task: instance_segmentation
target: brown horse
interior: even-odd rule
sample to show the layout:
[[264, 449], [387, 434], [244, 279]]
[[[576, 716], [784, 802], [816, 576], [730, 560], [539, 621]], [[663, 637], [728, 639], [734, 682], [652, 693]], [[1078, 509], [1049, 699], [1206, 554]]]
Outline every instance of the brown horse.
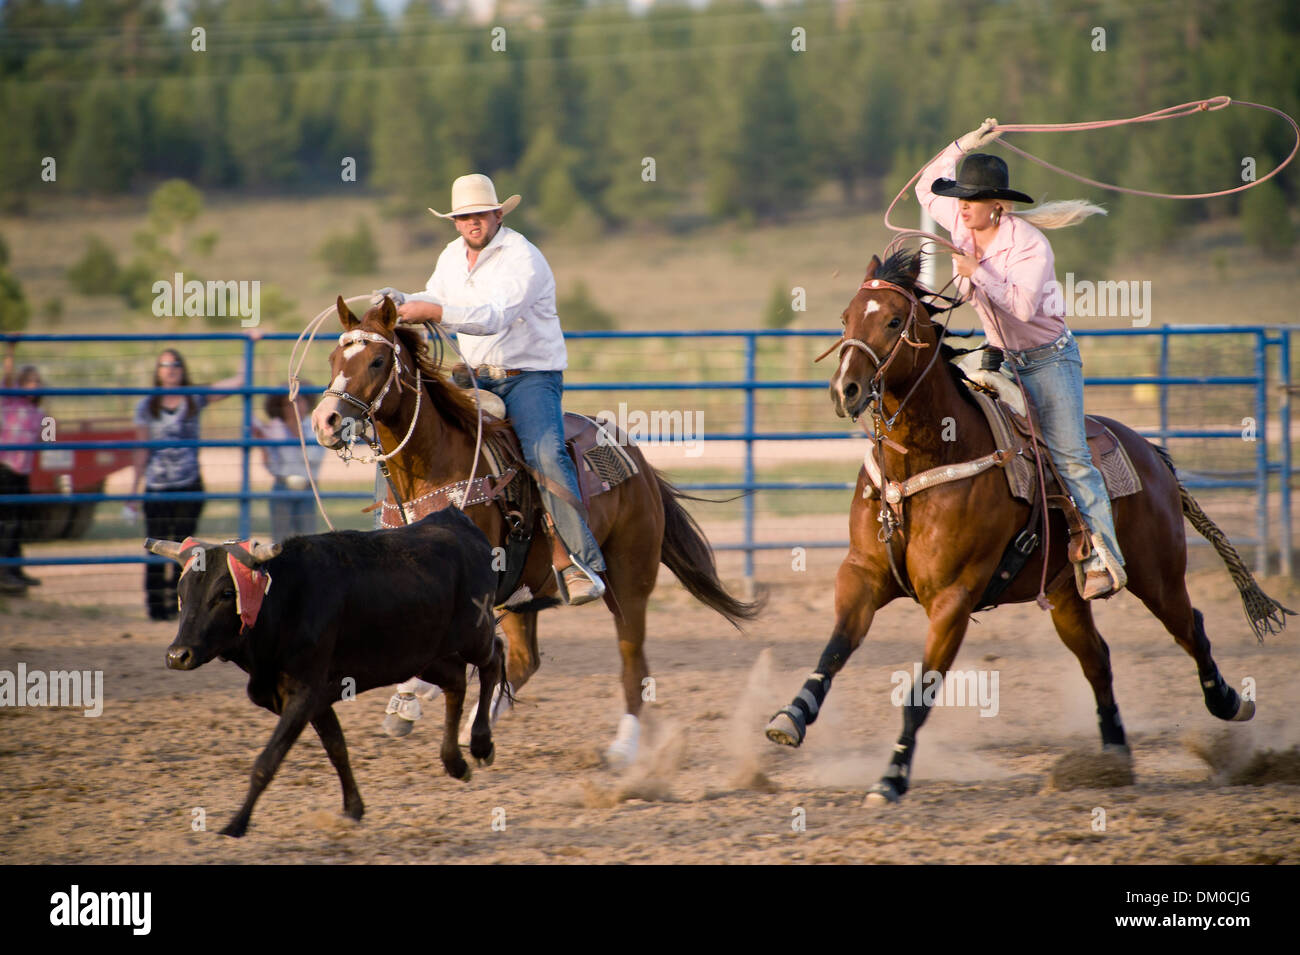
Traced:
[[[386, 297], [358, 320], [340, 297], [336, 307], [349, 344], [340, 343], [329, 356], [333, 385], [312, 413], [312, 424], [318, 441], [327, 448], [342, 448], [350, 419], [371, 417], [381, 448], [401, 450], [388, 461], [391, 482], [402, 502], [413, 504], [412, 521], [439, 504], [433, 491], [489, 471], [486, 455], [474, 456], [480, 420], [472, 396], [446, 382], [416, 328], [398, 324], [394, 304]], [[623, 766], [635, 757], [644, 688], [649, 672], [644, 650], [647, 603], [662, 561], [692, 595], [736, 624], [757, 614], [760, 604], [742, 602], [728, 593], [718, 578], [712, 551], [697, 524], [677, 500], [685, 496], [647, 464], [639, 448], [629, 442], [624, 447], [637, 465], [637, 473], [590, 500], [588, 522], [607, 563], [605, 602], [615, 617], [627, 712], [607, 753], [609, 763]], [[509, 643], [507, 677], [516, 691], [538, 670], [537, 611], [505, 612], [503, 624]], [[544, 529], [542, 510], [525, 507], [532, 534], [520, 581], [542, 599], [557, 590], [552, 570], [552, 542]], [[494, 546], [508, 538], [507, 512], [493, 500], [464, 507]], [[485, 427], [484, 442], [509, 464], [509, 446], [502, 439], [509, 424], [495, 422]], [[516, 481], [529, 482], [518, 459]], [[390, 488], [389, 508], [397, 506]], [[422, 384], [417, 394], [416, 371]], [[533, 502], [540, 496], [531, 488]]]
[[[892, 519], [863, 466], [850, 512], [851, 546], [836, 578], [834, 630], [819, 662], [793, 703], [774, 715], [765, 732], [774, 742], [798, 747], [825, 700], [831, 682], [866, 635], [878, 610], [903, 594], [906, 580], [930, 618], [921, 667], [925, 675], [949, 673], [971, 618], [1011, 540], [1029, 519], [1030, 507], [1012, 497], [999, 466], [970, 477], [928, 487], [902, 501], [903, 523], [892, 539], [894, 572], [886, 536]], [[875, 423], [894, 421], [880, 446], [885, 477], [896, 482], [934, 467], [971, 462], [996, 451], [990, 428], [948, 358], [956, 352], [941, 343], [943, 327], [930, 319], [940, 309], [918, 300], [927, 293], [916, 285], [921, 255], [903, 251], [882, 262], [873, 256], [862, 286], [844, 312], [840, 365], [829, 387], [838, 416], [871, 414]], [[1220, 720], [1250, 720], [1256, 708], [1227, 685], [1211, 655], [1201, 613], [1193, 607], [1185, 584], [1186, 550], [1183, 517], [1212, 542], [1230, 570], [1257, 635], [1285, 622], [1286, 610], [1262, 593], [1232, 546], [1180, 483], [1166, 454], [1127, 427], [1102, 418], [1119, 439], [1140, 474], [1142, 491], [1113, 501], [1115, 524], [1127, 562], [1128, 586], [1195, 660], [1206, 706]], [[1059, 511], [1050, 511], [1047, 594], [1058, 635], [1079, 660], [1096, 698], [1103, 750], [1129, 756], [1113, 691], [1108, 649], [1068, 569], [1066, 524]], [[868, 795], [868, 803], [896, 802], [907, 790], [918, 730], [928, 716], [935, 693], [914, 689], [903, 711], [903, 729], [885, 774]], [[1041, 552], [1016, 575], [997, 603], [1033, 600], [1040, 586]]]

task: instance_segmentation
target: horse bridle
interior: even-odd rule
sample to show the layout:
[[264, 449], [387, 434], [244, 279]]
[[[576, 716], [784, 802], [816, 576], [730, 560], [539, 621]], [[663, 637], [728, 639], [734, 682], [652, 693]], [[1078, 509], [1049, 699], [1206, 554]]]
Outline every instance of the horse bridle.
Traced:
[[391, 340], [376, 332], [365, 331], [358, 327], [342, 333], [339, 337], [339, 347], [345, 348], [349, 345], [364, 341], [384, 345], [392, 349], [392, 365], [383, 387], [370, 404], [345, 391], [329, 388], [323, 394], [347, 402], [361, 410], [361, 421], [369, 424], [374, 438], [366, 440], [375, 454], [368, 458], [355, 458], [351, 453], [349, 444], [345, 442], [337, 452], [344, 461], [356, 459], [362, 463], [378, 463], [388, 477], [384, 462], [401, 451], [413, 434], [420, 411], [421, 393], [421, 372], [418, 362], [414, 362], [416, 405], [408, 431], [400, 443], [391, 452], [383, 453], [374, 424], [374, 416], [381, 406], [393, 384], [397, 384], [399, 395], [403, 387], [402, 378], [405, 368], [402, 358], [402, 345], [395, 335]]
[[[900, 335], [883, 360], [876, 353], [868, 344], [860, 339], [841, 336], [837, 356], [842, 356], [845, 348], [853, 348], [862, 352], [872, 360], [876, 368], [868, 384], [871, 397], [868, 402], [874, 405], [873, 417], [878, 417], [883, 410], [881, 403], [883, 392], [881, 387], [885, 372], [901, 352], [903, 344], [917, 350], [930, 347], [929, 343], [914, 338], [912, 334], [917, 326], [918, 314], [922, 307], [918, 295], [913, 291], [886, 280], [872, 278], [864, 281], [858, 290], [890, 290], [900, 293], [909, 303], [909, 311]], [[893, 414], [885, 420], [885, 428], [890, 431], [903, 408], [931, 369], [939, 354], [937, 347], [930, 363], [916, 380]], [[950, 302], [949, 308], [943, 310], [950, 313], [961, 303], [939, 293], [921, 291], [925, 294], [933, 295]], [[943, 339], [947, 329], [947, 321], [940, 327], [939, 342]], [[815, 360], [820, 361], [830, 353], [829, 349]]]

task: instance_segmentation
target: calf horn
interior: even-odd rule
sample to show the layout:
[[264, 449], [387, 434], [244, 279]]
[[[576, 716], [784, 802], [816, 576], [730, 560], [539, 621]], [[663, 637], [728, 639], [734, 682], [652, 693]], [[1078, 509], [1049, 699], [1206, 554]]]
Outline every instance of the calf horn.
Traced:
[[167, 557], [179, 561], [182, 546], [180, 542], [150, 538], [146, 538], [144, 545], [145, 549], [157, 555]]
[[280, 554], [281, 544], [269, 546], [261, 542], [251, 542], [247, 545], [240, 542], [230, 541], [224, 545], [225, 551], [236, 560], [250, 569], [256, 569], [258, 565]]
[[277, 556], [281, 551], [282, 547], [282, 543], [276, 543], [272, 547], [260, 542], [252, 542], [251, 551], [252, 557], [259, 562], [267, 561]]

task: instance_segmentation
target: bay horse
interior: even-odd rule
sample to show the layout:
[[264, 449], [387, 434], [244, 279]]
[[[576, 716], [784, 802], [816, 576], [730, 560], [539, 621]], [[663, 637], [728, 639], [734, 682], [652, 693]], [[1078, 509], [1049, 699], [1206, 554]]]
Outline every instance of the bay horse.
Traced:
[[[948, 674], [972, 617], [1011, 539], [1025, 526], [1032, 508], [1012, 497], [1000, 466], [931, 486], [901, 500], [902, 530], [887, 544], [891, 508], [876, 491], [863, 464], [850, 512], [850, 551], [836, 574], [834, 629], [818, 663], [793, 702], [773, 716], [765, 733], [778, 744], [799, 746], [826, 699], [832, 681], [864, 639], [879, 609], [905, 594], [905, 580], [929, 617], [921, 672]], [[958, 353], [942, 343], [943, 327], [931, 319], [942, 308], [919, 300], [928, 293], [917, 285], [921, 256], [902, 249], [883, 262], [873, 256], [860, 289], [843, 312], [839, 367], [831, 379], [830, 392], [837, 415], [855, 419], [867, 411], [885, 440], [877, 442], [882, 483], [975, 460], [998, 451], [986, 420], [949, 359]], [[1141, 478], [1141, 491], [1112, 501], [1115, 525], [1127, 564], [1129, 587], [1195, 661], [1207, 710], [1224, 721], [1246, 721], [1256, 709], [1227, 684], [1213, 659], [1201, 612], [1192, 607], [1185, 580], [1187, 560], [1183, 518], [1212, 543], [1228, 568], [1258, 637], [1285, 626], [1287, 611], [1261, 591], [1232, 545], [1180, 483], [1168, 454], [1119, 422], [1101, 418], [1122, 444]], [[1047, 593], [1057, 635], [1076, 656], [1095, 694], [1103, 751], [1130, 756], [1113, 690], [1109, 651], [1069, 571], [1066, 523], [1060, 511], [1050, 511]], [[902, 707], [903, 727], [883, 778], [867, 793], [868, 804], [896, 803], [907, 791], [917, 736], [935, 699], [929, 688]], [[995, 602], [1028, 602], [1039, 592], [1041, 547]], [[886, 434], [879, 425], [893, 421]]]
[[[458, 502], [439, 489], [489, 473], [486, 452], [475, 457], [480, 421], [473, 397], [446, 381], [416, 326], [398, 324], [395, 306], [387, 296], [358, 319], [340, 296], [336, 304], [344, 333], [329, 359], [333, 384], [313, 411], [312, 426], [319, 443], [331, 450], [343, 447], [349, 420], [370, 418], [380, 447], [399, 451], [388, 462], [391, 483], [386, 509], [392, 511], [405, 501], [412, 521], [438, 506]], [[699, 526], [678, 501], [686, 496], [653, 469], [632, 441], [622, 447], [636, 464], [636, 474], [589, 500], [588, 523], [607, 561], [605, 602], [615, 618], [626, 712], [606, 753], [606, 761], [617, 768], [634, 760], [639, 736], [639, 716], [649, 671], [644, 649], [647, 604], [662, 561], [693, 596], [735, 625], [758, 614], [762, 601], [744, 602], [731, 595], [719, 580], [712, 551]], [[537, 610], [524, 605], [520, 612], [505, 611], [502, 624], [508, 638], [507, 679], [515, 692], [538, 670]], [[558, 590], [552, 572], [552, 547], [540, 507], [522, 507], [524, 520], [532, 522], [531, 546], [526, 550], [520, 582], [541, 599]], [[510, 529], [506, 509], [491, 500], [463, 507], [494, 546], [506, 541]], [[483, 444], [519, 470], [513, 480], [526, 482], [533, 502], [539, 499], [520, 459], [510, 460], [506, 421], [484, 425]]]

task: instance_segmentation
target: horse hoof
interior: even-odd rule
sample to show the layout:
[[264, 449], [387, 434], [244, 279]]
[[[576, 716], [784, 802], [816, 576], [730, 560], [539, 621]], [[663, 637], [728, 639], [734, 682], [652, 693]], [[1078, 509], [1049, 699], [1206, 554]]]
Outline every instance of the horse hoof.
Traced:
[[635, 758], [635, 745], [630, 746], [617, 741], [609, 746], [605, 753], [605, 762], [610, 769], [621, 770], [631, 765]]
[[1102, 749], [1103, 754], [1113, 755], [1122, 757], [1127, 760], [1132, 760], [1132, 755], [1130, 747], [1126, 744], [1115, 744], [1103, 744]]
[[891, 785], [883, 781], [876, 783], [868, 793], [863, 803], [864, 807], [878, 807], [898, 803], [900, 799], [900, 793]]
[[414, 721], [394, 713], [386, 715], [381, 727], [383, 732], [391, 738], [402, 738], [410, 734], [414, 728]]
[[634, 763], [638, 750], [640, 730], [638, 717], [626, 712], [620, 720], [615, 738], [606, 750], [604, 756], [607, 767], [614, 770], [622, 770]]
[[1251, 700], [1242, 700], [1236, 714], [1232, 717], [1231, 721], [1239, 722], [1243, 722], [1251, 720], [1255, 714], [1255, 702]]
[[486, 755], [481, 757], [475, 757], [476, 763], [481, 767], [488, 767], [492, 766], [495, 760], [495, 749], [493, 745]]
[[472, 776], [472, 767], [462, 759], [459, 767], [452, 765], [444, 765], [448, 775], [465, 783], [469, 782]]
[[778, 712], [770, 721], [765, 730], [766, 737], [773, 742], [782, 745], [793, 747], [799, 747], [803, 739], [803, 732], [791, 717], [786, 712]]

